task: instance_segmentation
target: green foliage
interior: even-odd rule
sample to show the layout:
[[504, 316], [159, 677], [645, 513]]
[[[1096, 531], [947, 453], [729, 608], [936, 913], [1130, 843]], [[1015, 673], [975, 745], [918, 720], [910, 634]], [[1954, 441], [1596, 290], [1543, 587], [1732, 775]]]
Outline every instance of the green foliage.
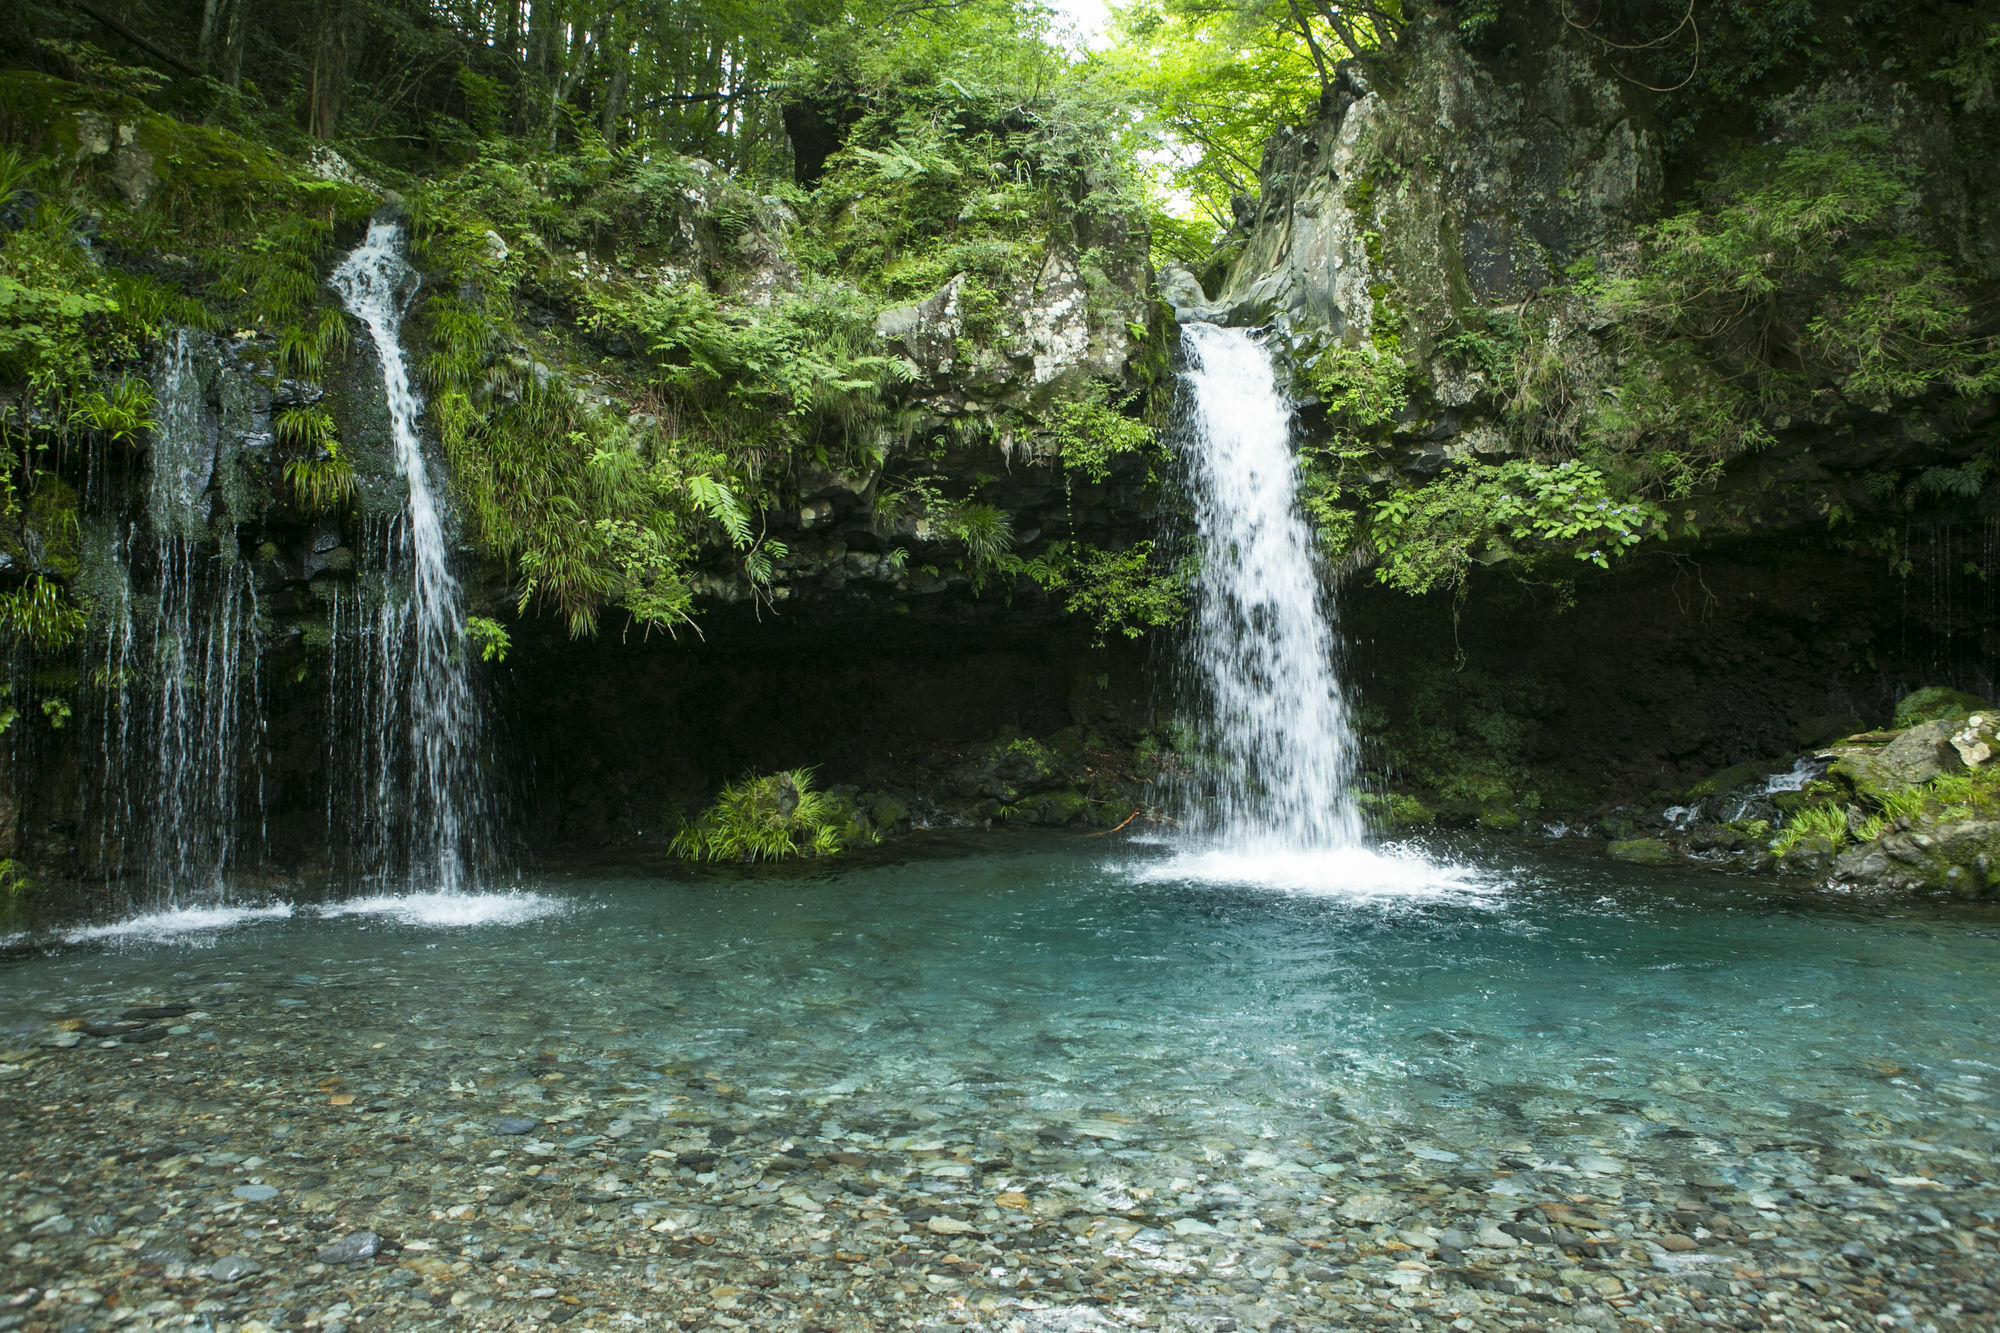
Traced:
[[114, 442], [128, 442], [155, 429], [157, 424], [152, 414], [156, 404], [151, 388], [142, 380], [128, 376], [116, 381], [106, 389], [92, 389], [84, 392], [72, 403], [70, 420]]
[[1770, 849], [1782, 857], [1797, 850], [1801, 844], [1814, 840], [1822, 840], [1836, 851], [1850, 840], [1850, 826], [1844, 807], [1830, 803], [1806, 807], [1790, 815], [1778, 835], [1771, 842]]
[[1079, 471], [1095, 484], [1107, 481], [1115, 459], [1128, 455], [1145, 455], [1159, 447], [1157, 431], [1143, 421], [1126, 415], [1110, 405], [1105, 385], [1095, 381], [1081, 395], [1058, 403], [1049, 415], [1050, 432], [1063, 466]]
[[491, 618], [469, 614], [462, 629], [464, 637], [478, 647], [481, 660], [487, 662], [503, 662], [511, 648], [511, 638], [505, 626]]
[[1680, 451], [1700, 458], [1752, 446], [1756, 441], [1719, 430], [1722, 420], [1750, 405], [1767, 411], [1806, 403], [1813, 393], [1832, 391], [1873, 410], [1938, 389], [1959, 393], [1988, 392], [2000, 383], [2000, 349], [1978, 329], [1966, 283], [1943, 254], [1912, 235], [1905, 218], [1914, 200], [1915, 166], [1884, 125], [1857, 106], [1832, 106], [1809, 117], [1796, 141], [1745, 151], [1701, 190], [1698, 201], [1644, 230], [1645, 262], [1636, 275], [1610, 285], [1610, 304], [1650, 338], [1683, 338], [1692, 351], [1666, 351], [1658, 380], [1686, 379], [1692, 354], [1706, 362], [1696, 393], [1706, 401], [1687, 419], [1655, 419], [1684, 389], [1664, 388], [1643, 406], [1623, 401], [1614, 434], [1664, 436]]
[[1391, 426], [1407, 405], [1412, 374], [1392, 339], [1354, 343], [1334, 341], [1305, 362], [1301, 380], [1319, 399], [1336, 434], [1347, 439], [1379, 438], [1384, 429]]
[[1023, 569], [1048, 591], [1061, 595], [1068, 613], [1090, 617], [1100, 646], [1115, 632], [1129, 639], [1141, 639], [1147, 632], [1176, 625], [1185, 617], [1188, 585], [1192, 571], [1187, 561], [1169, 567], [1152, 542], [1139, 542], [1122, 551], [1108, 551], [1082, 543], [1051, 543], [1046, 554]]
[[2000, 93], [2000, 22], [1987, 22], [1983, 27], [1971, 23], [1961, 24], [1955, 34], [1951, 53], [1930, 76], [1948, 85], [1963, 111], [1974, 112], [1994, 109]]
[[1012, 570], [1007, 560], [1015, 544], [1011, 518], [1002, 510], [993, 505], [973, 502], [961, 502], [947, 506], [938, 519], [945, 536], [963, 547], [965, 571], [971, 576], [975, 593], [982, 589], [987, 578], [997, 571]]
[[330, 513], [342, 508], [351, 501], [359, 485], [353, 468], [335, 443], [328, 443], [322, 456], [287, 460], [282, 474], [299, 509], [306, 514]]
[[1665, 533], [1667, 515], [1652, 502], [1616, 494], [1598, 469], [1573, 462], [1553, 466], [1519, 459], [1496, 467], [1457, 464], [1426, 484], [1396, 492], [1375, 504], [1368, 515], [1367, 538], [1379, 558], [1378, 580], [1413, 595], [1461, 586], [1472, 564], [1512, 557], [1531, 567], [1547, 556], [1564, 555], [1602, 568], [1645, 538]]
[[57, 584], [39, 574], [30, 574], [23, 584], [0, 593], [0, 631], [40, 652], [53, 652], [67, 647], [81, 635], [87, 623], [86, 613], [67, 599]]
[[[1140, 103], [1155, 143], [1166, 145], [1149, 198], [1155, 215], [1155, 250], [1160, 261], [1201, 266], [1215, 239], [1232, 227], [1231, 196], [1258, 192], [1257, 169], [1267, 140], [1278, 127], [1307, 124], [1316, 111], [1323, 81], [1299, 18], [1314, 9], [1261, 0], [1136, 0], [1115, 11], [1116, 45], [1102, 58], [1107, 81]], [[1319, 23], [1312, 26], [1322, 63], [1349, 54]]]
[[673, 837], [669, 848], [675, 855], [692, 860], [750, 862], [836, 855], [845, 849], [845, 837], [835, 804], [826, 794], [813, 790], [811, 769], [797, 769], [726, 784], [711, 807]]
[[34, 881], [23, 866], [11, 858], [0, 859], [0, 902], [11, 909], [34, 891]]
[[279, 443], [301, 455], [285, 461], [283, 476], [299, 509], [309, 515], [336, 511], [352, 501], [358, 486], [357, 476], [337, 440], [335, 422], [329, 413], [313, 409], [290, 409], [277, 414], [273, 429]]

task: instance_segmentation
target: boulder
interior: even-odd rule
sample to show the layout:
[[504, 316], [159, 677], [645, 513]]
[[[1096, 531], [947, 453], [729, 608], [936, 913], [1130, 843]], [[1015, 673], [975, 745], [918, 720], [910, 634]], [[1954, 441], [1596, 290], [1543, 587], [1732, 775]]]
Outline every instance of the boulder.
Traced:
[[2000, 712], [1983, 712], [1970, 715], [1949, 736], [1948, 743], [1966, 768], [1977, 768], [1989, 764], [2000, 751]]
[[1977, 710], [1992, 709], [1994, 705], [1971, 694], [1943, 687], [1925, 687], [1908, 694], [1896, 705], [1893, 724], [1897, 729], [1910, 728], [1923, 723], [1959, 717]]
[[1608, 843], [1605, 851], [1612, 859], [1629, 864], [1653, 866], [1669, 865], [1673, 858], [1672, 850], [1664, 841], [1652, 838], [1635, 838]]
[[1835, 748], [1831, 774], [1848, 780], [1859, 794], [1877, 800], [1902, 789], [1926, 783], [1946, 773], [1962, 769], [1965, 765], [1950, 740], [1962, 728], [1951, 721], [1933, 721], [1909, 728], [1879, 747], [1870, 745], [1846, 745]]

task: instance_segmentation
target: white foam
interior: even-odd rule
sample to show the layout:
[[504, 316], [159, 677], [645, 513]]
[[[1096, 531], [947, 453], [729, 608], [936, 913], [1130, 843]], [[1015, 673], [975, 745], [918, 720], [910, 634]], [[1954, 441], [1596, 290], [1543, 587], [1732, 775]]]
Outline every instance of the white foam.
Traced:
[[243, 907], [212, 906], [171, 909], [141, 914], [115, 923], [74, 928], [64, 932], [61, 937], [65, 943], [77, 944], [109, 940], [159, 942], [184, 940], [191, 936], [205, 936], [249, 922], [287, 919], [294, 913], [290, 903], [274, 903], [259, 906]]
[[1136, 865], [1130, 869], [1140, 883], [1188, 882], [1265, 889], [1298, 894], [1363, 900], [1393, 898], [1483, 897], [1497, 892], [1496, 886], [1479, 880], [1463, 868], [1437, 865], [1409, 848], [1391, 846], [1383, 848], [1349, 847], [1309, 850], [1275, 847], [1219, 846], [1184, 850], [1163, 860]]
[[417, 892], [403, 895], [380, 895], [321, 905], [318, 911], [324, 917], [379, 916], [410, 925], [440, 927], [523, 924], [568, 912], [568, 902], [533, 892], [488, 893]]

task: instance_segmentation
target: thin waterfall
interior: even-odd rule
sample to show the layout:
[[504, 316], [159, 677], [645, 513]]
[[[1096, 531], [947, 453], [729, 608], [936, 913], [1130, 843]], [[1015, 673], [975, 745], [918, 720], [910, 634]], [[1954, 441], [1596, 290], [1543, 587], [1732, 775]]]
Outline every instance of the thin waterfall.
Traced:
[[[455, 894], [468, 886], [481, 824], [473, 760], [479, 749], [481, 720], [473, 695], [462, 637], [465, 612], [462, 588], [450, 568], [446, 527], [424, 458], [419, 425], [422, 404], [412, 384], [399, 335], [403, 315], [418, 286], [418, 276], [402, 255], [402, 230], [391, 222], [375, 221], [362, 244], [334, 271], [330, 281], [345, 305], [368, 329], [378, 356], [392, 429], [396, 465], [408, 488], [408, 502], [389, 533], [389, 585], [376, 601], [375, 624], [363, 630], [373, 649], [365, 653], [375, 705], [374, 726], [383, 728], [399, 715], [408, 746], [404, 765], [374, 764], [382, 778], [373, 809], [360, 817], [403, 824], [409, 875], [416, 888]], [[398, 787], [391, 767], [407, 768], [407, 787]]]

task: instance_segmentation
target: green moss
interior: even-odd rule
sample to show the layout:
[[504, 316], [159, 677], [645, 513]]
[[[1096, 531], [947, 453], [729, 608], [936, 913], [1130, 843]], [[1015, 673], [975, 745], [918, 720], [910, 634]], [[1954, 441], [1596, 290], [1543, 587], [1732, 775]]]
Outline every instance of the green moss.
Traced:
[[1994, 705], [1974, 695], [1943, 687], [1925, 687], [1914, 691], [1899, 700], [1894, 711], [1893, 727], [1903, 729], [1932, 721], [1961, 716], [1983, 709], [1993, 709]]
[[1605, 849], [1609, 858], [1629, 864], [1648, 866], [1664, 866], [1672, 863], [1674, 857], [1672, 849], [1663, 840], [1643, 837], [1609, 842]]

